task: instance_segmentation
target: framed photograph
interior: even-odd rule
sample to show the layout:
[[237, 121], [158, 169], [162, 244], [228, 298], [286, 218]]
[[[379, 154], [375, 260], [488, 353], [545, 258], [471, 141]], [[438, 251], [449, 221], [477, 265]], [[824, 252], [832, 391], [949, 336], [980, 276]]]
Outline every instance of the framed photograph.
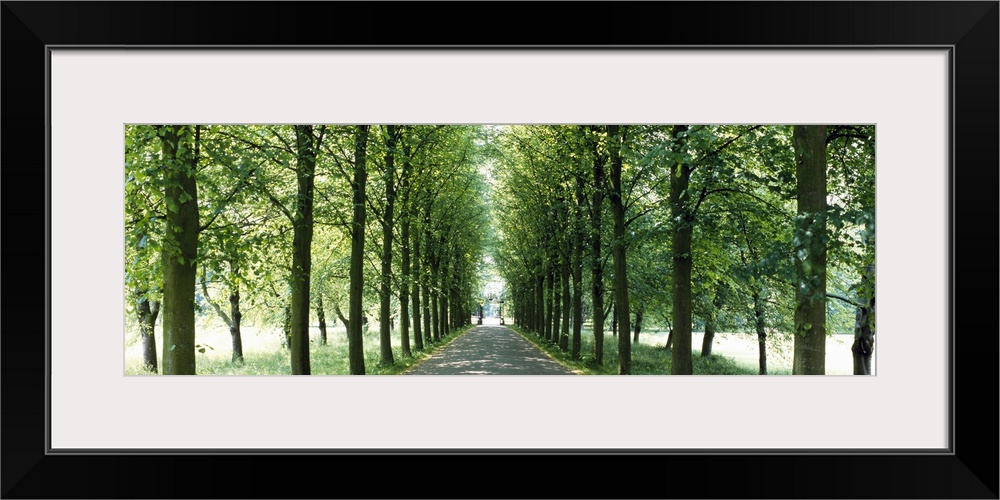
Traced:
[[[281, 497], [307, 494], [291, 482], [307, 467], [326, 466], [338, 476], [369, 471], [439, 484], [455, 473], [491, 487], [480, 495], [456, 485], [436, 487], [431, 496], [544, 496], [884, 497], [998, 498], [996, 456], [996, 427], [976, 422], [997, 422], [995, 322], [968, 304], [996, 303], [995, 270], [997, 218], [999, 4], [995, 2], [863, 2], [559, 4], [590, 21], [579, 24], [515, 4], [457, 4], [303, 3], [151, 3], [3, 2], [4, 164], [8, 174], [8, 253], [12, 269], [44, 270], [44, 278], [13, 275], [3, 346], [3, 497]], [[124, 126], [137, 123], [675, 124], [874, 124], [877, 137], [878, 372], [868, 377], [126, 377], [122, 371], [122, 174]], [[422, 496], [410, 480], [338, 486], [334, 496]], [[535, 471], [559, 472], [571, 479], [606, 459], [606, 481], [580, 476], [536, 491], [524, 489]], [[162, 480], [167, 475], [207, 476], [215, 491], [203, 491], [193, 482]], [[614, 475], [634, 467], [664, 472], [619, 483]], [[485, 471], [486, 455], [524, 482]], [[242, 470], [252, 481], [229, 481], [218, 469]], [[689, 485], [675, 491], [671, 477], [684, 477]], [[559, 43], [532, 39], [547, 32]]]

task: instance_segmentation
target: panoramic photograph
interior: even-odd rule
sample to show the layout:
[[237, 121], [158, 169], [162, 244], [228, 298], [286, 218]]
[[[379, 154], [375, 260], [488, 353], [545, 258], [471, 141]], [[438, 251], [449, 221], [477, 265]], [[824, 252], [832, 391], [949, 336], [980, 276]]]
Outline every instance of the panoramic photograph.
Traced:
[[214, 124], [124, 126], [124, 375], [177, 375], [875, 375], [875, 176], [875, 125], [621, 124], [388, 125]]

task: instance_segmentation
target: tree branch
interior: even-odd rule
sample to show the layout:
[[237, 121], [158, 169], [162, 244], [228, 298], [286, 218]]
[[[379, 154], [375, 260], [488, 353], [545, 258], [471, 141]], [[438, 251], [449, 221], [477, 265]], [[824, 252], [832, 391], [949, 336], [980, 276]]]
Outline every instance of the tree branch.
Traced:
[[826, 297], [833, 298], [837, 299], [852, 305], [860, 309], [864, 309], [866, 307], [859, 303], [841, 295], [837, 294], [829, 293], [825, 293]]
[[231, 318], [222, 310], [220, 306], [213, 301], [210, 296], [207, 287], [207, 274], [205, 269], [203, 266], [202, 278], [201, 282], [203, 294], [206, 300], [210, 305], [223, 320], [228, 327], [232, 328], [233, 324]]

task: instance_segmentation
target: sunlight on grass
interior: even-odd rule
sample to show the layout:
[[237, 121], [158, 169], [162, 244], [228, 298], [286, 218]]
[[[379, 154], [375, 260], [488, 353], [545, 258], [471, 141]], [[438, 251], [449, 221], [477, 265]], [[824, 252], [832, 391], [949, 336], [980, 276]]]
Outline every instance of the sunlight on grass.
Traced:
[[[702, 359], [700, 349], [692, 349], [693, 371], [695, 375], [758, 375], [756, 339], [747, 334], [717, 333], [713, 356]], [[618, 375], [618, 338], [605, 331], [604, 360], [599, 366], [594, 357], [594, 340], [592, 331], [585, 327], [581, 334], [581, 357], [574, 361], [568, 351], [562, 351], [557, 344], [516, 327], [511, 327], [518, 333], [570, 369], [589, 374]], [[668, 332], [654, 331], [640, 334], [640, 343], [632, 343], [631, 371], [635, 375], [670, 375], [672, 363], [672, 351], [664, 349]], [[791, 361], [792, 347], [789, 341], [774, 336], [768, 343], [768, 375], [791, 375]], [[850, 343], [841, 336], [832, 336], [828, 341], [828, 374], [850, 374]], [[703, 333], [698, 332], [693, 335], [692, 342], [693, 346], [701, 346]], [[727, 351], [720, 344], [738, 355], [734, 356], [719, 353]], [[830, 362], [831, 357], [836, 363]]]
[[[242, 363], [232, 363], [231, 337], [226, 326], [213, 318], [200, 318], [197, 329], [196, 344], [206, 347], [204, 353], [196, 352], [196, 373], [200, 375], [291, 375], [289, 352], [282, 345], [282, 335], [279, 328], [274, 327], [262, 329], [247, 325], [241, 329], [244, 358]], [[398, 330], [394, 328], [392, 338], [394, 365], [384, 367], [379, 365], [379, 333], [377, 321], [373, 323], [363, 337], [366, 374], [397, 374], [407, 370], [467, 330], [457, 329], [437, 343], [426, 343], [423, 351], [417, 351], [411, 335], [410, 347], [413, 357], [403, 357], [402, 352], [402, 343]], [[327, 345], [319, 345], [320, 334], [318, 327], [312, 327], [310, 333], [310, 366], [312, 375], [347, 375], [349, 370], [348, 345], [345, 328], [341, 325], [327, 327]], [[144, 369], [142, 361], [142, 344], [136, 332], [130, 332], [126, 344], [124, 375], [153, 375]], [[158, 349], [157, 358], [161, 360], [162, 348], [162, 332], [158, 324], [155, 334]]]

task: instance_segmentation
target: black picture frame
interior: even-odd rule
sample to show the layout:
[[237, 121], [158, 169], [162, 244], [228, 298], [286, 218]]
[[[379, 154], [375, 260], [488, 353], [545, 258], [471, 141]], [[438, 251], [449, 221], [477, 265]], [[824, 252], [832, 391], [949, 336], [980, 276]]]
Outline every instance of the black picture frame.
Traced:
[[[2, 2], [2, 163], [8, 180], [5, 190], [6, 262], [29, 272], [8, 280], [2, 341], [2, 494], [3, 498], [308, 497], [318, 484], [321, 497], [521, 497], [892, 498], [998, 498], [997, 391], [996, 263], [998, 235], [998, 126], [1000, 2], [672, 2], [558, 3], [542, 8], [539, 3], [111, 2], [6, 2]], [[773, 454], [699, 453], [677, 455], [646, 453], [584, 454], [574, 453], [359, 453], [348, 456], [309, 454], [47, 454], [47, 420], [48, 236], [47, 46], [123, 46], [499, 46], [775, 46], [952, 47], [953, 145], [951, 225], [952, 407], [952, 454]], [[384, 473], [385, 482], [360, 479], [365, 471]], [[855, 425], [866, 425], [863, 408]], [[594, 423], [612, 432], [613, 423]]]

